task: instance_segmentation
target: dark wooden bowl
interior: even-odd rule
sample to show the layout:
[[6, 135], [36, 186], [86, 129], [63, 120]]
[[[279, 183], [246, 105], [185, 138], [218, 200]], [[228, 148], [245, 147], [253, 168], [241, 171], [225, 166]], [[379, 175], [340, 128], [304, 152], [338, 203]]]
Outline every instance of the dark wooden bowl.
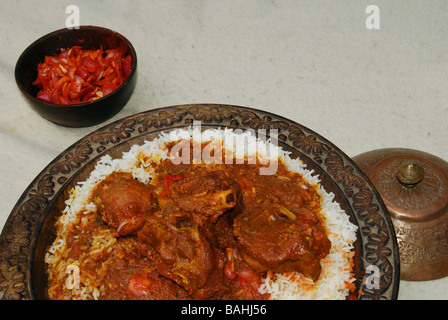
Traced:
[[[79, 29], [61, 29], [46, 35], [32, 43], [20, 56], [15, 66], [15, 79], [20, 90], [33, 109], [44, 118], [59, 125], [71, 127], [82, 127], [91, 126], [102, 122], [110, 118], [120, 111], [128, 101], [135, 87], [137, 76], [137, 57], [134, 47], [124, 36], [112, 30], [95, 26], [80, 26]], [[117, 48], [124, 50], [126, 55], [131, 55], [132, 59], [131, 73], [121, 86], [111, 93], [93, 102], [70, 105], [61, 105], [45, 102], [36, 98], [39, 88], [32, 84], [37, 79], [37, 68], [39, 63], [44, 61], [45, 56], [58, 54], [61, 48], [69, 48], [76, 45], [92, 50], [101, 48], [105, 50]]]

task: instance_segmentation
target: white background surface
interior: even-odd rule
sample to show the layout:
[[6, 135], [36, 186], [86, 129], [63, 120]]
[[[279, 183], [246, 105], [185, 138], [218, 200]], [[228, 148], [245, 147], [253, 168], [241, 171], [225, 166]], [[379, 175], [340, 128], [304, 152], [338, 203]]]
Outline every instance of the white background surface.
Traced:
[[[448, 1], [368, 1], [358, 0], [336, 1], [257, 1], [253, 0], [207, 1], [170, 0], [148, 1], [121, 1], [5, 0], [0, 11], [0, 169], [0, 228], [4, 225], [9, 214], [24, 190], [46, 165], [69, 146], [90, 132], [110, 122], [135, 113], [164, 106], [192, 103], [217, 103], [247, 106], [272, 112], [291, 119], [315, 131], [331, 141], [350, 156], [385, 147], [404, 147], [424, 151], [448, 160]], [[113, 29], [123, 34], [134, 44], [139, 60], [139, 76], [133, 96], [121, 112], [103, 124], [87, 128], [65, 128], [46, 121], [31, 110], [19, 92], [13, 76], [16, 61], [25, 48], [38, 38], [52, 31], [66, 27], [66, 7], [72, 3], [80, 8], [80, 25], [97, 25]], [[399, 299], [448, 299], [448, 278], [442, 280], [423, 282], [400, 282]], [[366, 7], [372, 3], [380, 9], [380, 30], [366, 29]]]

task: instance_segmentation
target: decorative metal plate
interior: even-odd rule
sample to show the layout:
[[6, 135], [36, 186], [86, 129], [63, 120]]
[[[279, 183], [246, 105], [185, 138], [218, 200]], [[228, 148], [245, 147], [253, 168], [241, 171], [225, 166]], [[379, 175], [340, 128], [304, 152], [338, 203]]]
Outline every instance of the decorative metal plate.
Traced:
[[202, 129], [209, 128], [226, 127], [245, 130], [252, 129], [256, 132], [260, 129], [265, 129], [268, 134], [271, 129], [278, 129], [278, 145], [290, 152], [293, 158], [300, 157], [315, 174], [319, 174], [321, 182], [326, 190], [335, 194], [335, 199], [350, 216], [351, 221], [359, 226], [358, 239], [355, 245], [355, 268], [357, 299], [396, 299], [398, 294], [399, 278], [399, 262], [398, 249], [393, 227], [385, 207], [376, 190], [364, 174], [350, 158], [325, 138], [295, 122], [271, 113], [250, 108], [227, 105], [209, 104], [194, 104], [159, 108], [124, 118], [95, 131], [75, 143], [56, 158], [38, 175], [21, 196], [11, 213], [2, 232], [0, 242], [0, 299], [10, 300], [23, 299], [46, 299], [46, 281], [44, 257], [47, 248], [54, 239], [53, 225], [64, 206], [64, 202], [68, 195], [68, 191], [79, 181], [85, 180], [99, 158], [107, 153], [114, 157], [119, 157], [134, 144], [140, 144], [157, 136], [160, 132], [190, 126], [195, 121], [201, 121]]

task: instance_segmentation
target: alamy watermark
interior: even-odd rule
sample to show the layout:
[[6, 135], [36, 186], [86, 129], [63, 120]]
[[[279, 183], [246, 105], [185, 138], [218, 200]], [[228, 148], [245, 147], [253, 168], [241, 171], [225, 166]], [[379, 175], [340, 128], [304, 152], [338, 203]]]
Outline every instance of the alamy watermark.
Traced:
[[173, 164], [198, 164], [202, 163], [207, 164], [256, 164], [257, 162], [261, 165], [259, 169], [260, 175], [272, 175], [276, 173], [278, 168], [279, 155], [278, 140], [278, 129], [258, 129], [257, 132], [252, 129], [244, 130], [240, 129], [236, 129], [230, 132], [223, 130], [211, 130], [207, 131], [207, 141], [204, 140], [200, 121], [193, 121], [193, 132], [191, 137], [186, 137], [174, 145], [170, 151], [170, 157]]
[[65, 11], [69, 16], [67, 17], [65, 22], [66, 28], [71, 29], [79, 29], [80, 27], [80, 10], [78, 6], [74, 5], [70, 5], [68, 6], [67, 6]]
[[374, 5], [370, 5], [366, 7], [365, 12], [365, 13], [370, 15], [366, 18], [365, 24], [366, 28], [370, 30], [375, 30], [380, 29], [380, 11], [378, 6]]
[[66, 267], [66, 272], [68, 276], [66, 280], [66, 288], [70, 290], [77, 289], [81, 288], [80, 287], [80, 271], [78, 266], [74, 265], [70, 265]]
[[365, 285], [367, 289], [371, 290], [380, 288], [380, 277], [381, 275], [379, 267], [375, 265], [370, 265], [366, 267], [365, 274], [369, 276], [366, 277]]
[[[373, 4], [367, 6], [364, 13], [369, 14], [365, 21], [365, 27], [370, 30], [375, 30], [380, 29], [380, 10], [378, 6]], [[67, 5], [65, 12], [68, 15], [65, 22], [66, 28], [71, 29], [79, 29], [80, 25], [80, 8], [76, 5]]]

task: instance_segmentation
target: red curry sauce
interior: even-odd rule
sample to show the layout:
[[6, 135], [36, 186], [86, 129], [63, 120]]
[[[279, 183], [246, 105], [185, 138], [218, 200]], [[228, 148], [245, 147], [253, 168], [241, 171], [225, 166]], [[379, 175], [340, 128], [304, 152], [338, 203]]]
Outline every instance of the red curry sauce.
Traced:
[[[308, 184], [300, 174], [290, 172], [281, 161], [275, 175], [259, 175], [259, 164], [185, 164], [175, 165], [169, 160], [164, 160], [161, 165], [154, 166], [157, 174], [148, 186], [136, 180], [128, 173], [113, 173], [100, 183], [93, 194], [93, 200], [99, 210], [84, 233], [70, 244], [72, 256], [79, 255], [89, 242], [89, 228], [114, 228], [117, 239], [113, 250], [97, 260], [99, 264], [107, 258], [112, 260], [104, 281], [106, 289], [101, 299], [261, 299], [269, 298], [258, 291], [262, 278], [268, 272], [286, 272], [297, 271], [316, 281], [321, 273], [320, 260], [328, 254], [331, 245], [319, 214], [321, 199], [314, 187]], [[82, 271], [94, 273], [98, 265], [92, 263], [91, 270]]]

